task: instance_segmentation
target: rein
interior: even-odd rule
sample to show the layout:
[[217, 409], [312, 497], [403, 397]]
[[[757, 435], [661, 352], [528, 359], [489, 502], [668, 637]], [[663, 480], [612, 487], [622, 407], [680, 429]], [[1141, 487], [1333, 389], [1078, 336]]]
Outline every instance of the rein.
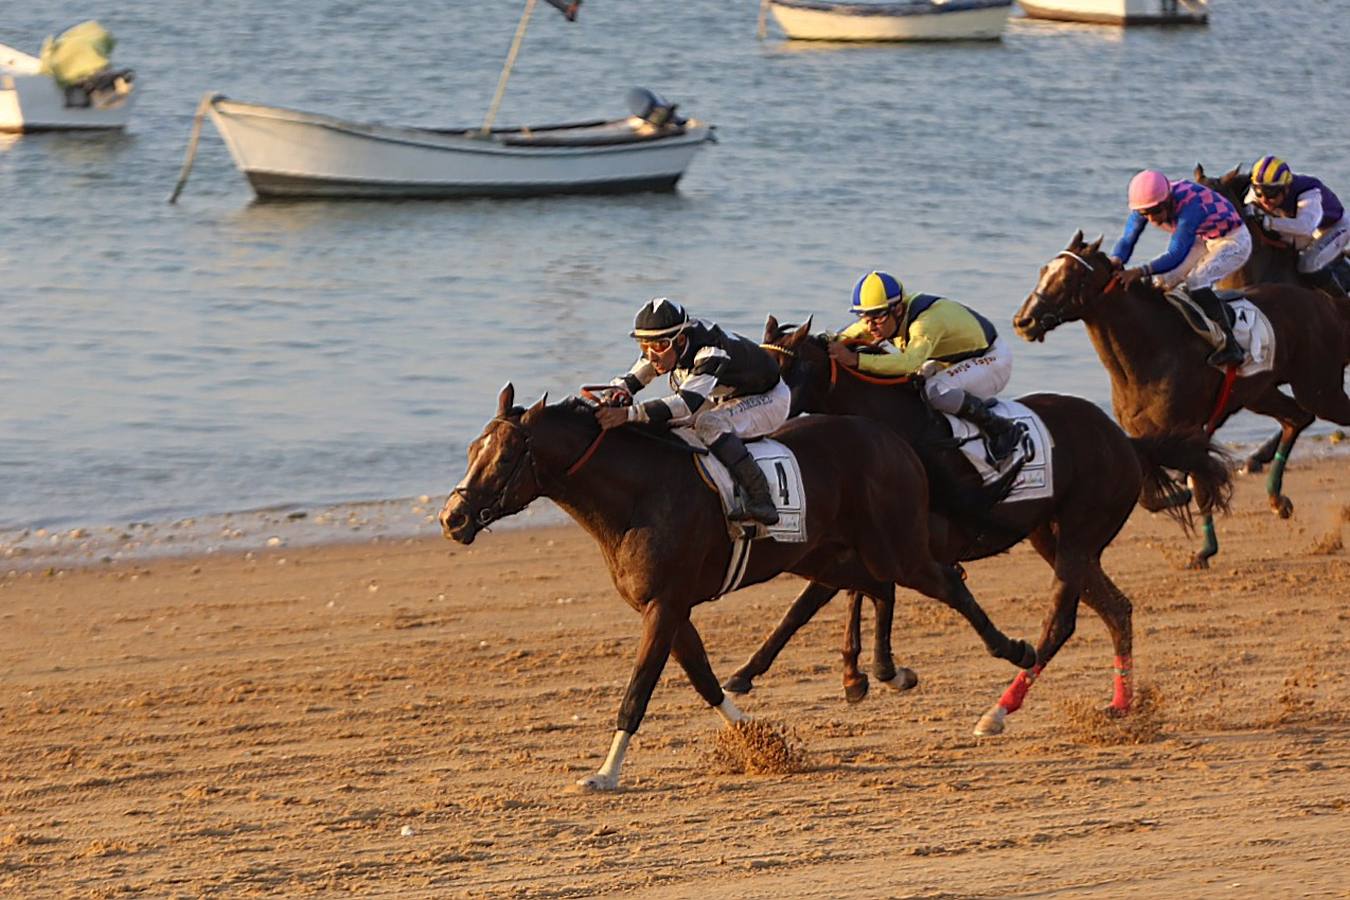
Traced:
[[895, 385], [907, 383], [913, 380], [913, 375], [885, 376], [887, 377], [869, 375], [857, 369], [842, 365], [831, 356], [830, 384], [834, 387], [838, 379], [838, 372], [842, 370], [854, 378], [867, 383], [885, 386]]

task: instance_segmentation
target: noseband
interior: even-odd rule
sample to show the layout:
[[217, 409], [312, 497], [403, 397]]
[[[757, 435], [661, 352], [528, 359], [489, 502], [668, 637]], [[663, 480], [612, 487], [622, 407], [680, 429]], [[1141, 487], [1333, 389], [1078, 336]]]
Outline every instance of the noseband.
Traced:
[[[537, 489], [540, 483], [528, 430], [519, 423], [498, 415], [490, 421], [503, 423], [519, 432], [524, 442], [525, 449], [517, 458], [502, 488], [492, 502], [479, 510], [475, 518], [478, 527], [484, 527], [497, 520], [512, 515], [524, 509], [528, 504], [509, 510], [503, 508], [504, 501], [514, 486], [523, 469], [523, 464], [528, 460], [530, 464], [529, 468]], [[467, 506], [470, 502], [468, 489], [462, 485], [452, 489], [451, 494], [459, 497]]]
[[[1048, 310], [1038, 315], [1041, 325], [1050, 330], [1064, 323], [1059, 313], [1053, 310]], [[1056, 258], [1064, 258], [1071, 259], [1082, 265], [1090, 272], [1095, 272], [1095, 267], [1081, 256], [1068, 250], [1063, 250], [1056, 254]], [[1030, 293], [1039, 303], [1048, 304], [1049, 300], [1038, 290], [1034, 290]]]

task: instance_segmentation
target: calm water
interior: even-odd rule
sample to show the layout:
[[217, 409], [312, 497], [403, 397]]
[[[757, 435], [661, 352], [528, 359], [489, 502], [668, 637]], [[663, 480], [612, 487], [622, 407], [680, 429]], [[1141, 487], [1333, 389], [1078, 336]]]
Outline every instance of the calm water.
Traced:
[[[720, 0], [589, 0], [575, 25], [542, 7], [529, 31], [499, 122], [538, 122], [618, 114], [629, 85], [650, 85], [717, 126], [721, 141], [698, 157], [675, 195], [460, 202], [257, 204], [209, 125], [188, 191], [176, 208], [163, 203], [181, 161], [195, 103], [204, 91], [364, 119], [441, 126], [476, 124], [487, 105], [521, 5], [514, 2], [409, 3], [152, 0], [133, 4], [9, 3], [0, 40], [34, 52], [44, 33], [97, 14], [119, 39], [116, 61], [137, 69], [142, 96], [129, 133], [112, 137], [32, 135], [0, 144], [0, 528], [64, 528], [259, 508], [443, 494], [462, 471], [464, 448], [493, 410], [497, 388], [511, 378], [524, 399], [613, 375], [631, 362], [630, 315], [651, 294], [676, 295], [698, 313], [757, 337], [766, 313], [841, 324], [853, 280], [868, 267], [886, 267], [912, 286], [965, 299], [1006, 325], [1044, 263], [1076, 229], [1118, 235], [1127, 178], [1144, 164], [1184, 175], [1198, 158], [1218, 169], [1276, 151], [1350, 195], [1346, 29], [1328, 27], [1326, 2], [1216, 2], [1210, 28], [1124, 31], [1013, 20], [1003, 43], [990, 46], [806, 47], [754, 40], [755, 3]], [[1013, 393], [1048, 388], [1107, 402], [1108, 382], [1080, 326], [1069, 326], [1036, 347], [1018, 341]], [[1247, 417], [1224, 430], [1234, 442], [1265, 435], [1272, 427]]]

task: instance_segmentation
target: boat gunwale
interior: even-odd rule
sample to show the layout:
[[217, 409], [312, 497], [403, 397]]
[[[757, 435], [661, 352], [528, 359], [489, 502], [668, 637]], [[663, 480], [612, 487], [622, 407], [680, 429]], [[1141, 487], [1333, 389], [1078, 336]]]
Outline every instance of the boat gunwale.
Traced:
[[818, 12], [823, 14], [862, 18], [905, 18], [934, 15], [946, 15], [967, 12], [977, 12], [1000, 7], [1011, 7], [1014, 0], [950, 0], [946, 2], [934, 2], [930, 0], [913, 0], [897, 3], [861, 4], [850, 2], [833, 2], [829, 0], [769, 0], [770, 5], [795, 10]]

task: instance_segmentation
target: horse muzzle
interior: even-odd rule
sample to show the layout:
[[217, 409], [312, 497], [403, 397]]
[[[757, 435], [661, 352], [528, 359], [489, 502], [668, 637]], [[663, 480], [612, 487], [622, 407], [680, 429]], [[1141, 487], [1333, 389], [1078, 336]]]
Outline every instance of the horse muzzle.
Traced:
[[478, 529], [477, 519], [471, 512], [461, 496], [456, 493], [448, 498], [438, 517], [443, 536], [448, 539], [468, 546], [475, 539]]
[[1043, 342], [1047, 332], [1053, 328], [1059, 322], [1046, 320], [1054, 318], [1046, 314], [1037, 314], [1036, 309], [1038, 298], [1033, 295], [1027, 299], [1019, 313], [1012, 319], [1015, 332], [1026, 341], [1033, 342]]

